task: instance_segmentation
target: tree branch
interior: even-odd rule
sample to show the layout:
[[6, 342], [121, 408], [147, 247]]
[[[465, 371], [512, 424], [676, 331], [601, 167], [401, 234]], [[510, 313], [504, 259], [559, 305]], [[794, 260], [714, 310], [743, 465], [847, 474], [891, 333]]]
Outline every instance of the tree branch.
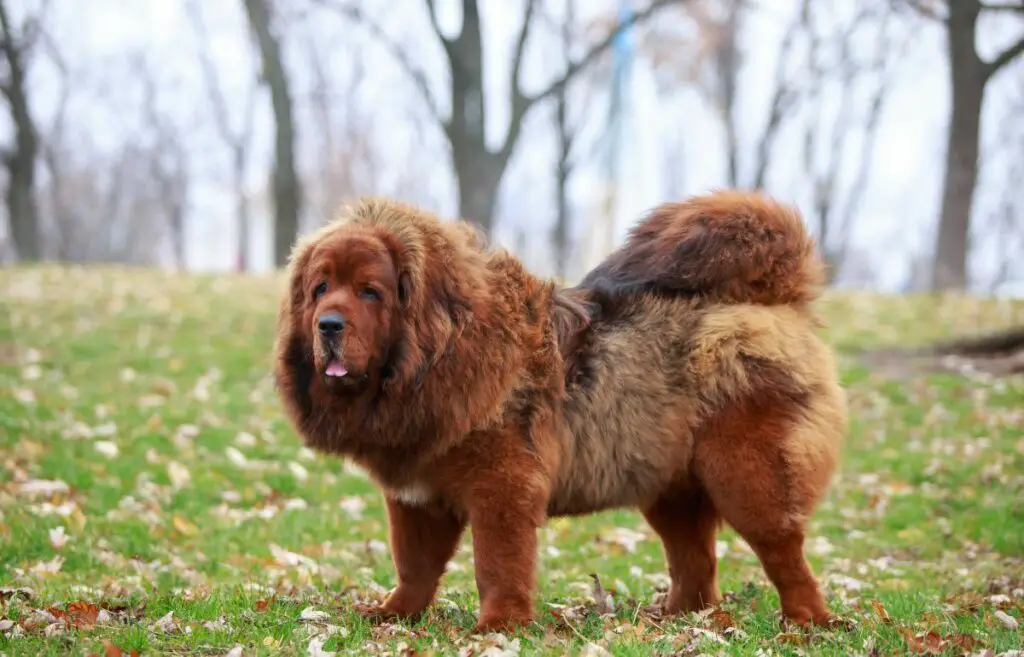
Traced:
[[801, 26], [801, 20], [805, 20], [810, 5], [809, 0], [804, 0], [800, 20], [795, 20], [788, 26], [781, 45], [773, 82], [774, 88], [770, 105], [769, 116], [756, 148], [755, 172], [752, 184], [756, 190], [764, 187], [771, 158], [772, 148], [783, 119], [798, 98], [798, 93], [786, 79], [786, 66], [793, 48], [796, 37]]
[[551, 83], [548, 87], [536, 94], [529, 96], [527, 110], [531, 106], [553, 95], [560, 89], [568, 84], [578, 74], [590, 65], [601, 55], [608, 50], [620, 34], [634, 25], [640, 24], [668, 5], [681, 3], [687, 0], [653, 0], [650, 5], [642, 10], [632, 13], [629, 18], [622, 22], [602, 40], [593, 46], [578, 60], [570, 65], [560, 78]]
[[903, 4], [909, 7], [923, 17], [943, 23], [948, 23], [949, 17], [943, 15], [930, 3], [926, 0], [895, 0], [895, 4]]
[[[584, 55], [574, 62], [570, 63], [562, 75], [541, 91], [532, 95], [526, 95], [517, 84], [513, 85], [513, 99], [519, 98], [518, 102], [513, 102], [508, 134], [501, 150], [502, 155], [507, 158], [514, 148], [525, 114], [536, 104], [554, 95], [571, 82], [578, 74], [589, 66], [608, 50], [620, 34], [632, 26], [640, 24], [668, 5], [684, 2], [685, 0], [653, 0], [646, 8], [633, 13], [625, 20], [620, 23], [603, 39], [588, 50]], [[528, 3], [527, 12], [531, 12], [534, 2]], [[519, 37], [524, 38], [526, 27], [524, 23], [524, 31]]]
[[522, 125], [521, 119], [529, 105], [529, 100], [522, 90], [519, 81], [525, 45], [528, 38], [536, 5], [536, 0], [528, 0], [524, 15], [523, 22], [515, 46], [510, 75], [511, 113], [513, 117], [520, 117], [510, 121], [508, 132], [500, 151], [502, 158], [507, 161], [516, 142]]
[[199, 45], [197, 52], [207, 94], [213, 112], [215, 125], [221, 137], [229, 146], [233, 147], [237, 139], [231, 124], [226, 103], [219, 85], [218, 78], [215, 67], [207, 49], [208, 35], [198, 2], [194, 0], [189, 0], [185, 6], [186, 14], [191, 23], [198, 37]]
[[999, 12], [1003, 11], [1019, 13], [1024, 13], [1024, 2], [1019, 2], [1015, 3], [981, 3], [980, 7], [982, 11], [988, 11]]
[[1020, 38], [1017, 42], [1006, 49], [990, 62], [985, 65], [985, 80], [991, 77], [1006, 65], [1022, 54], [1024, 54], [1024, 38]]
[[[381, 25], [365, 14], [360, 7], [347, 3], [343, 4], [329, 0], [314, 0], [315, 3], [334, 10], [350, 20], [365, 27], [392, 56], [406, 74], [410, 76], [427, 106], [432, 116], [443, 129], [447, 130], [448, 120], [444, 118], [432, 94], [424, 71], [414, 63], [402, 46], [388, 35]], [[431, 11], [431, 20], [437, 31], [437, 25], [433, 12], [433, 0], [428, 0], [428, 6]], [[449, 41], [438, 32], [437, 36], [442, 42], [447, 50]]]
[[450, 44], [450, 39], [444, 36], [441, 30], [436, 14], [436, 0], [425, 0], [429, 17], [434, 33], [447, 52]]

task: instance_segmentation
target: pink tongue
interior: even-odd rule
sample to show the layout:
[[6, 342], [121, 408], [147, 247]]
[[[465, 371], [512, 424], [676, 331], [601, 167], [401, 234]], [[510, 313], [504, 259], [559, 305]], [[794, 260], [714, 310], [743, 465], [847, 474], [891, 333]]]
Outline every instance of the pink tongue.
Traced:
[[343, 376], [347, 374], [347, 369], [338, 361], [334, 360], [329, 363], [326, 369], [326, 375], [339, 377]]

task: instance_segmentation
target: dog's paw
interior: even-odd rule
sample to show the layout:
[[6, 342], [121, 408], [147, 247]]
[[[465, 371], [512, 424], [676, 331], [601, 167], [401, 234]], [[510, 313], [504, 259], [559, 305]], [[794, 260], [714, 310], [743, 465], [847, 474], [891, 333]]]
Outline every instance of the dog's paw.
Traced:
[[488, 605], [482, 610], [474, 631], [480, 634], [495, 632], [502, 633], [511, 632], [529, 625], [534, 621], [534, 615], [527, 609], [518, 609], [513, 607], [497, 608]]
[[783, 614], [781, 620], [782, 626], [787, 629], [797, 628], [806, 631], [817, 629], [822, 629], [848, 632], [854, 630], [854, 623], [850, 620], [842, 618], [834, 614], [827, 613], [788, 616]]

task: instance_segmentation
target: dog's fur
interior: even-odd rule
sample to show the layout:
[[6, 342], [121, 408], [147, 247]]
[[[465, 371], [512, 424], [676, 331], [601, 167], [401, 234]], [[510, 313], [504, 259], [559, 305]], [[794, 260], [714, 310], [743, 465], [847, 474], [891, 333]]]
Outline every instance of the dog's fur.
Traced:
[[[832, 620], [803, 554], [805, 525], [831, 479], [846, 424], [845, 396], [837, 380], [831, 353], [814, 334], [817, 323], [810, 308], [823, 270], [797, 212], [755, 193], [721, 192], [658, 207], [634, 228], [628, 240], [574, 288], [562, 289], [533, 275], [505, 251], [487, 251], [467, 222], [443, 222], [418, 209], [386, 200], [366, 200], [297, 244], [289, 266], [290, 287], [281, 305], [276, 350], [276, 379], [287, 413], [309, 446], [349, 458], [366, 469], [385, 492], [398, 584], [378, 612], [411, 617], [428, 607], [465, 526], [471, 526], [480, 604], [478, 631], [511, 628], [533, 619], [538, 526], [548, 517], [588, 513], [614, 507], [638, 507], [663, 542], [672, 584], [663, 608], [669, 613], [700, 609], [721, 599], [716, 579], [715, 530], [724, 520], [750, 543], [780, 595], [784, 616], [800, 625]], [[327, 311], [342, 314], [347, 324], [338, 337], [320, 335], [316, 318]], [[349, 373], [328, 378], [324, 372], [333, 358]]]

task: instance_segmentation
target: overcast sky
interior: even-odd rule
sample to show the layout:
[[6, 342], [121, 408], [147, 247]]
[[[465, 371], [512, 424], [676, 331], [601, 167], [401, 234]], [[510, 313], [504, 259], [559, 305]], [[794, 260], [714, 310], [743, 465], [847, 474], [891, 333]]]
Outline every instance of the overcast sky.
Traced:
[[[133, 80], [125, 53], [144, 51], [157, 68], [161, 84], [160, 104], [193, 130], [189, 145], [199, 182], [188, 226], [189, 265], [197, 269], [224, 269], [233, 263], [234, 231], [224, 149], [212, 131], [195, 52], [196, 38], [183, 10], [183, 0], [53, 0], [50, 27], [82, 90], [69, 106], [81, 134], [98, 148], [116, 149], [127, 131], [141, 130], [138, 114], [139, 85]], [[899, 66], [878, 133], [872, 171], [852, 237], [858, 246], [871, 251], [881, 288], [893, 288], [905, 279], [911, 256], [930, 248], [938, 206], [949, 95], [942, 31], [923, 22], [913, 28], [912, 42]], [[308, 59], [311, 46], [326, 54], [326, 71], [342, 90], [360, 51], [368, 74], [353, 104], [372, 117], [371, 128], [396, 186], [404, 173], [412, 171], [417, 191], [414, 200], [450, 216], [456, 207], [452, 180], [442, 137], [425, 117], [414, 120], [416, 92], [393, 60], [358, 27], [323, 15], [286, 33], [287, 57], [297, 97], [309, 91]], [[674, 194], [699, 193], [724, 184], [726, 164], [722, 126], [700, 95], [689, 88], [660, 89], [642, 57], [634, 65], [619, 200], [617, 236], [646, 209]], [[502, 190], [499, 239], [512, 244], [521, 228], [527, 235], [529, 264], [542, 270], [551, 264], [546, 241], [554, 216], [552, 113], [546, 108], [532, 113]], [[1001, 175], [1008, 158], [1023, 156], [1008, 146], [1007, 117], [1012, 103], [1024, 108], [1024, 61], [1002, 71], [986, 92], [982, 150], [985, 161], [975, 212], [980, 252], [972, 264], [981, 279], [989, 275], [984, 253], [993, 254], [994, 240], [985, 240], [985, 225], [1004, 192]], [[749, 59], [741, 77], [741, 138], [749, 143], [763, 124], [780, 38], [795, 5], [794, 0], [763, 0], [743, 43]], [[203, 0], [213, 56], [239, 122], [254, 64], [239, 0]], [[488, 136], [496, 144], [505, 133], [509, 54], [523, 3], [510, 0], [482, 0], [489, 119]], [[431, 38], [422, 0], [381, 0], [364, 4], [423, 66], [443, 108], [446, 71], [438, 44]], [[770, 178], [772, 192], [805, 207], [807, 188], [799, 173], [800, 135], [794, 131], [781, 136]], [[574, 212], [579, 220], [598, 211], [604, 172], [596, 159], [573, 179]], [[272, 134], [268, 102], [261, 95], [251, 185], [256, 190], [266, 181]], [[32, 70], [34, 112], [45, 129], [59, 88], [43, 57]], [[531, 45], [524, 77], [526, 87], [536, 89], [553, 75], [554, 46], [540, 38]], [[979, 45], [987, 57], [1024, 32], [1024, 21], [1005, 18], [982, 25]], [[599, 96], [574, 112], [590, 122], [595, 135], [604, 120], [604, 100]], [[451, 34], [461, 21], [457, 1], [438, 0], [441, 26]], [[666, 183], [665, 148], [683, 148], [681, 175]], [[269, 239], [259, 230], [253, 239], [254, 263], [262, 269], [269, 265]], [[313, 152], [320, 144], [310, 125], [299, 125], [302, 153]], [[595, 14], [613, 6], [608, 0], [577, 3]], [[578, 220], [575, 233], [593, 238], [600, 232]], [[10, 0], [15, 16], [36, 3], [29, 0]], [[295, 10], [306, 2], [278, 3]], [[842, 0], [836, 7], [852, 7], [855, 0]]]

